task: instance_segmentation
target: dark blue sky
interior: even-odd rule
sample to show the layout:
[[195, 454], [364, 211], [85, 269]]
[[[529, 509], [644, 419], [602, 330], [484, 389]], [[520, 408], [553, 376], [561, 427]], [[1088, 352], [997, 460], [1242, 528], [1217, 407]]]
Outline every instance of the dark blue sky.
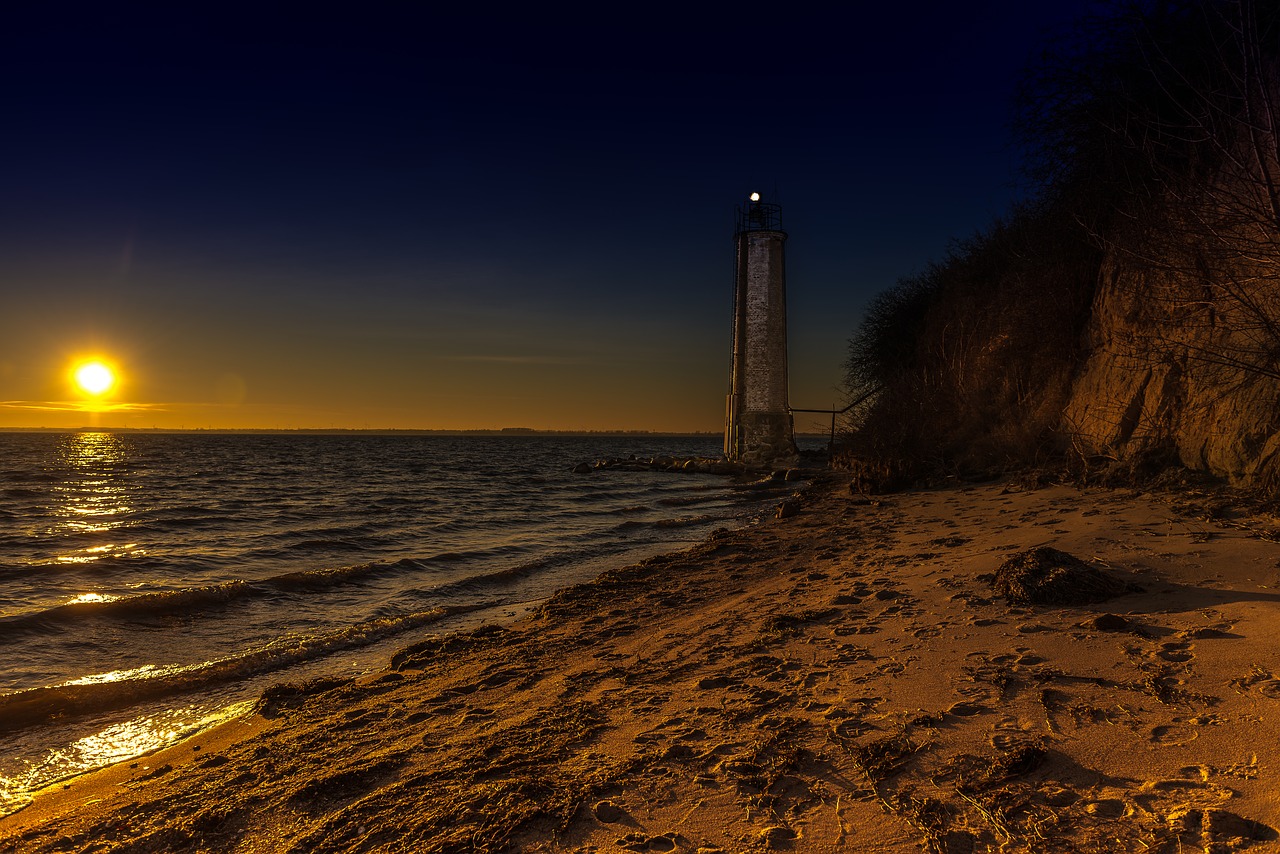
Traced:
[[84, 421], [65, 384], [68, 361], [93, 353], [114, 362], [122, 379], [108, 422], [141, 426], [360, 426], [718, 429], [728, 366], [734, 205], [754, 189], [782, 204], [788, 244], [793, 406], [836, 403], [844, 348], [868, 298], [988, 223], [1015, 199], [1018, 159], [1007, 132], [1014, 81], [1046, 31], [1078, 16], [1082, 3], [977, 2], [969, 4], [850, 5], [838, 14], [775, 4], [696, 14], [683, 7], [602, 7], [588, 15], [532, 5], [525, 11], [439, 12], [425, 3], [367, 3], [342, 9], [273, 5], [153, 9], [67, 4], [9, 14], [1, 40], [5, 119], [0, 141], [0, 402], [0, 425], [62, 425]]

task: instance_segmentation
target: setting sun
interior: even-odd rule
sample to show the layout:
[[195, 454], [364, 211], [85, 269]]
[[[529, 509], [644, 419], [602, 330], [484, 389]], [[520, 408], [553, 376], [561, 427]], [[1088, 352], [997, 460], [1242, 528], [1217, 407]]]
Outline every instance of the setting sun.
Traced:
[[100, 361], [93, 361], [81, 365], [75, 369], [74, 376], [77, 386], [86, 393], [94, 396], [101, 395], [110, 390], [115, 383], [115, 377], [111, 369]]

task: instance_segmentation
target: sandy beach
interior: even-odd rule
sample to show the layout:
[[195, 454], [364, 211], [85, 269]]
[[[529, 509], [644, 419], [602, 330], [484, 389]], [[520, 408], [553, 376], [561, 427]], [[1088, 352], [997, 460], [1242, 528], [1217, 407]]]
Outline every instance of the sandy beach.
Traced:
[[[802, 494], [795, 513], [615, 572], [563, 592], [521, 622], [419, 642], [396, 655], [385, 672], [365, 680], [276, 687], [259, 703], [258, 712], [166, 750], [53, 788], [0, 824], [2, 851], [464, 852], [477, 851], [1164, 851], [1280, 851], [1280, 651], [1280, 554], [1274, 517], [1241, 515], [1213, 496], [993, 482], [870, 497], [852, 493], [843, 479], [828, 475]], [[1012, 607], [992, 589], [993, 574], [1010, 555], [1044, 545], [1067, 553], [1142, 589], [1088, 606]]]

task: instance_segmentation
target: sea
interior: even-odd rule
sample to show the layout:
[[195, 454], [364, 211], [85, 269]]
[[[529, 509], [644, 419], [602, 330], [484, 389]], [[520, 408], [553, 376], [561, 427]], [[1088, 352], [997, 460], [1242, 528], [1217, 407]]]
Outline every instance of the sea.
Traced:
[[645, 557], [699, 542], [716, 528], [750, 525], [773, 507], [724, 476], [642, 471], [570, 472], [580, 462], [636, 456], [717, 456], [718, 437], [573, 437], [521, 435], [80, 432], [0, 434], [0, 815], [24, 807], [32, 792], [63, 779], [149, 753], [248, 710], [268, 685], [326, 676], [357, 676], [384, 668], [392, 652], [424, 637], [518, 617], [558, 590]]

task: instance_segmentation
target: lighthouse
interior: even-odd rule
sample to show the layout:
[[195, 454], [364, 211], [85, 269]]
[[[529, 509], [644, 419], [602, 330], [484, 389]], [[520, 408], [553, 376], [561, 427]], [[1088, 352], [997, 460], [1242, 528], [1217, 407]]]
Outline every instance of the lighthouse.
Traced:
[[752, 193], [748, 202], [737, 208], [735, 235], [735, 282], [731, 372], [727, 406], [724, 453], [727, 459], [760, 466], [786, 466], [797, 462], [787, 388], [787, 355], [784, 245], [788, 235], [782, 230], [780, 205], [762, 202], [759, 193]]

